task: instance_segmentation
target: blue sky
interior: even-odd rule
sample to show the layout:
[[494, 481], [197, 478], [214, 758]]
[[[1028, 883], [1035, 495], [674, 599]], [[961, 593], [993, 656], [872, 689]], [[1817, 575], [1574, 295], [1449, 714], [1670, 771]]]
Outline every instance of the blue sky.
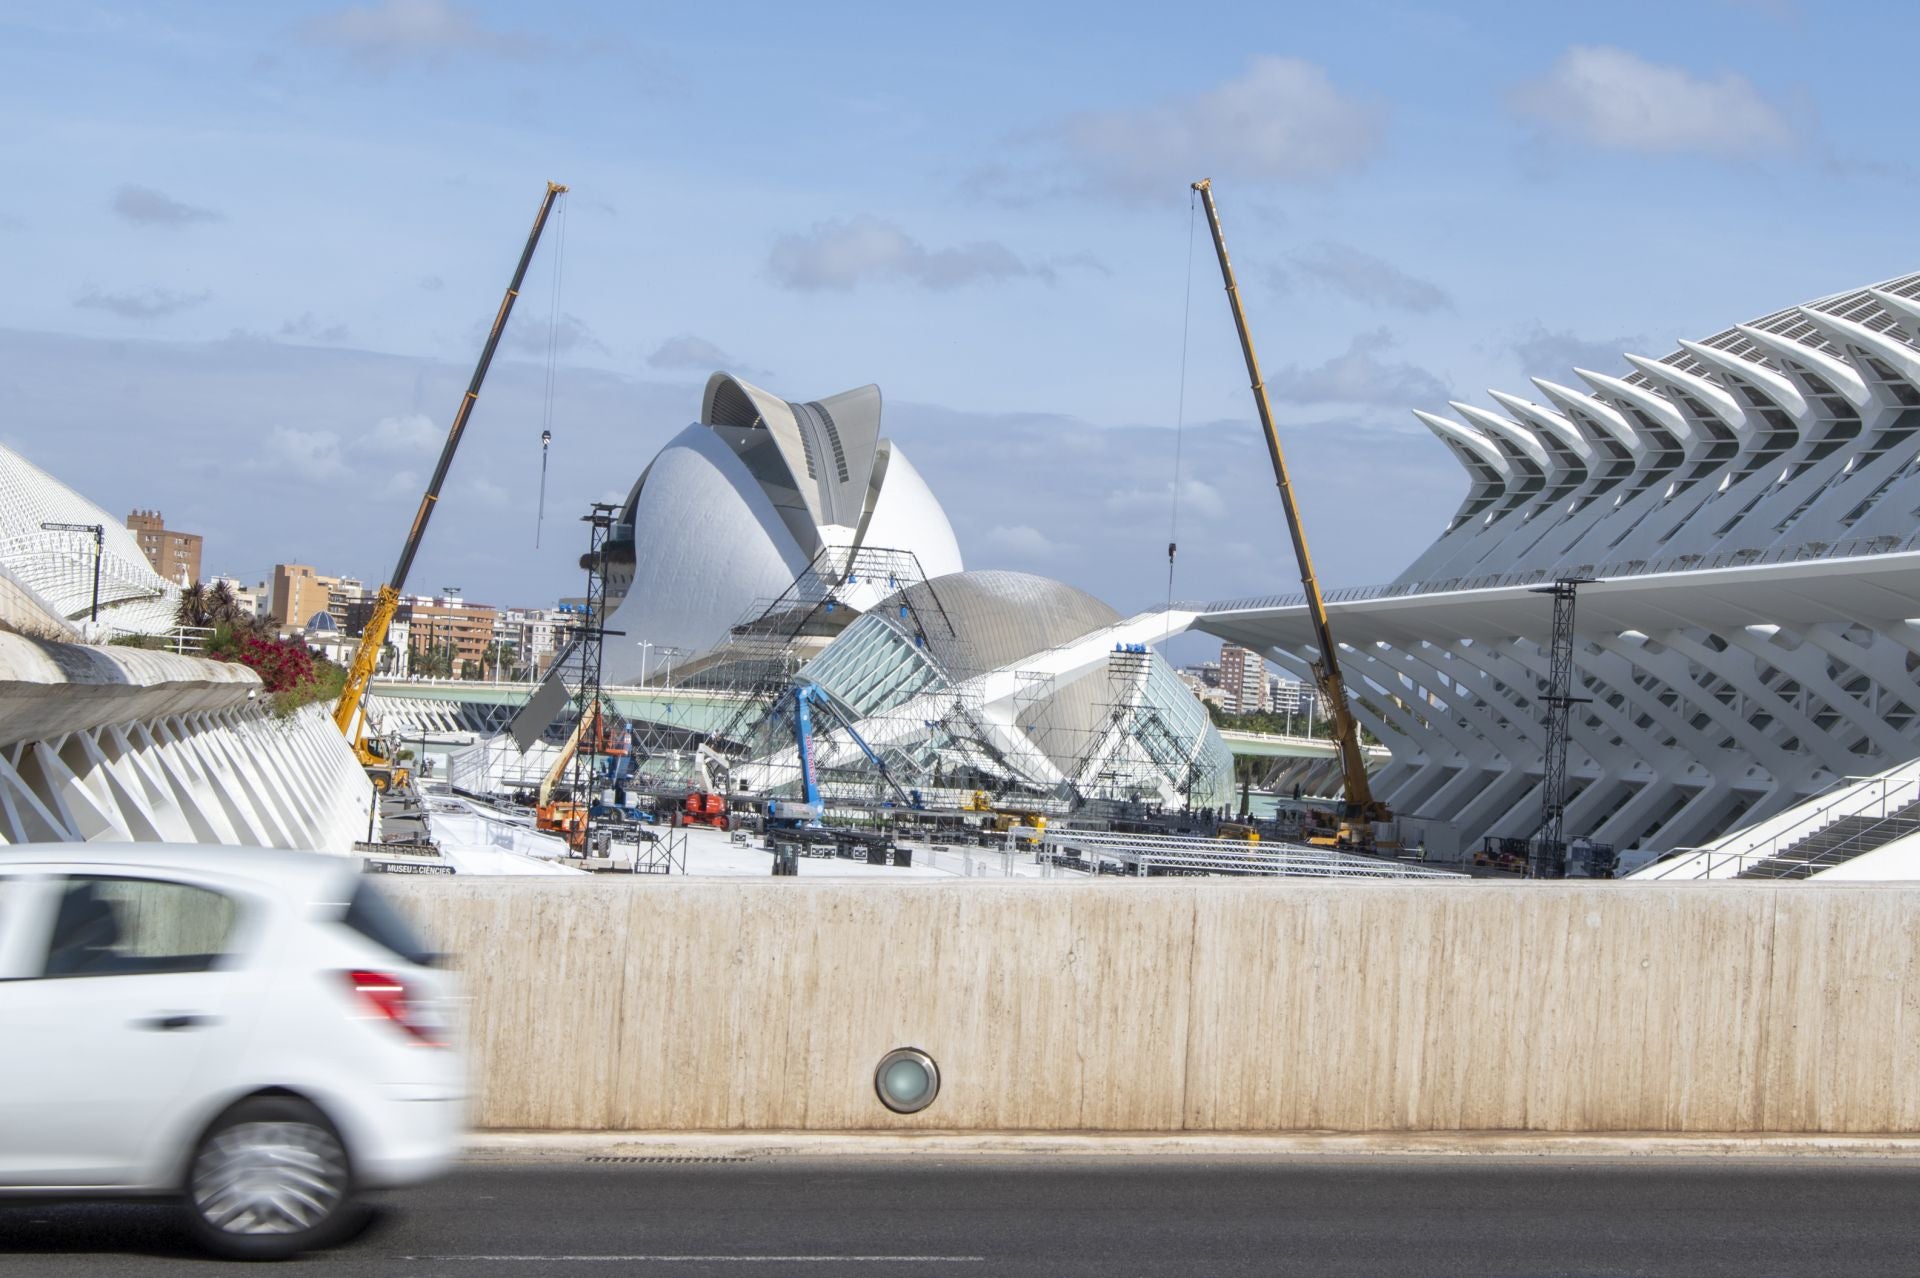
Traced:
[[[1618, 371], [1622, 344], [1651, 355], [1780, 306], [1912, 270], [1906, 85], [1862, 60], [1864, 48], [1908, 44], [1920, 23], [1909, 6], [1710, 0], [1638, 5], [1215, 4], [737, 5], [364, 3], [108, 5], [0, 3], [0, 249], [10, 274], [0, 321], [0, 438], [113, 509], [154, 506], [209, 538], [207, 568], [256, 577], [282, 558], [377, 579], [387, 568], [547, 177], [575, 188], [538, 262], [413, 586], [453, 583], [500, 603], [577, 591], [573, 514], [588, 501], [622, 494], [656, 447], [693, 416], [704, 375], [726, 366], [797, 399], [878, 381], [894, 432], [951, 510], [969, 562], [1059, 575], [1130, 609], [1163, 596], [1193, 177], [1212, 175], [1325, 575], [1335, 586], [1389, 579], [1433, 537], [1465, 487], [1453, 463], [1409, 413], [1588, 365]], [[1286, 589], [1293, 575], [1204, 230], [1195, 244], [1178, 594], [1205, 598]], [[537, 554], [530, 537], [548, 326], [557, 333], [551, 530]]]

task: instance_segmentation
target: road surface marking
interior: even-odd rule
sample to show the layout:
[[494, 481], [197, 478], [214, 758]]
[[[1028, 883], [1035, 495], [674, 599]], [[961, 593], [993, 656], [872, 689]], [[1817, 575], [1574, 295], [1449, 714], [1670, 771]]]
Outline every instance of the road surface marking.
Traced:
[[548, 1255], [524, 1254], [405, 1255], [398, 1258], [410, 1261], [500, 1262], [638, 1262], [673, 1263], [966, 1263], [983, 1262], [985, 1257], [976, 1255], [954, 1256], [920, 1255], [760, 1255], [610, 1254]]

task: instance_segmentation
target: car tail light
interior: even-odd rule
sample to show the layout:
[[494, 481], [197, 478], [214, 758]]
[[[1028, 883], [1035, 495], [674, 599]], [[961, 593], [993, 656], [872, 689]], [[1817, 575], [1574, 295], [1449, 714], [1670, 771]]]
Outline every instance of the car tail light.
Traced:
[[389, 973], [369, 970], [354, 970], [342, 973], [368, 1016], [390, 1022], [421, 1046], [448, 1047], [448, 1038], [443, 1024], [432, 1014], [427, 1006], [415, 1000], [406, 980]]

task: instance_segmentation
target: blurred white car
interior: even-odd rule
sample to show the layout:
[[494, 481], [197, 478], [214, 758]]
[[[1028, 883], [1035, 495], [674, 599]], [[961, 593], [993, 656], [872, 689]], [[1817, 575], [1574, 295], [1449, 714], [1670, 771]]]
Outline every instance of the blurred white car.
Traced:
[[0, 852], [0, 1194], [46, 1196], [179, 1195], [198, 1239], [226, 1256], [266, 1259], [325, 1244], [344, 1230], [357, 1192], [420, 1182], [448, 1166], [462, 1142], [467, 1071], [453, 1035], [453, 985], [408, 923], [349, 859], [311, 854], [183, 845], [21, 845]]

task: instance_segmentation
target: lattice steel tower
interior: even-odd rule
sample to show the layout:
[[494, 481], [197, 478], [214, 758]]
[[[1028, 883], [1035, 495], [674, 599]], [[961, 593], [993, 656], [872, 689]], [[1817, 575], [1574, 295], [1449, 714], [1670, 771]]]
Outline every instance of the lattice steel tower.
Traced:
[[1551, 586], [1535, 588], [1535, 593], [1549, 594], [1554, 601], [1548, 685], [1545, 754], [1542, 788], [1542, 820], [1529, 863], [1528, 877], [1564, 879], [1566, 872], [1564, 827], [1571, 706], [1592, 699], [1573, 695], [1575, 606], [1578, 586], [1594, 580], [1586, 577], [1557, 578]]

